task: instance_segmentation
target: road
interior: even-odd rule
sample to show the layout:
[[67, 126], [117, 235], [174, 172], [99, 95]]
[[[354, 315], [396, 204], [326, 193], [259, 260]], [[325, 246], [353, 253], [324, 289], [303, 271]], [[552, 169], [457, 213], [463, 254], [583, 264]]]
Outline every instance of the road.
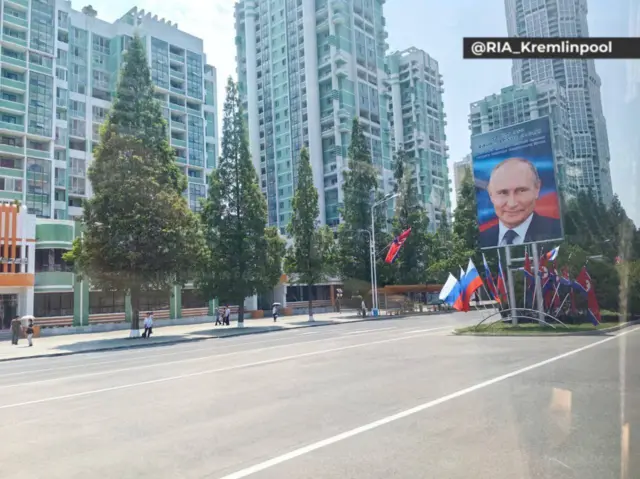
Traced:
[[547, 338], [457, 337], [450, 334], [452, 328], [472, 322], [469, 314], [449, 315], [340, 325], [145, 349], [26, 360], [0, 364], [0, 467], [2, 479], [151, 478], [289, 479], [360, 478], [531, 478], [632, 479], [640, 475], [640, 328], [628, 328], [612, 335]]

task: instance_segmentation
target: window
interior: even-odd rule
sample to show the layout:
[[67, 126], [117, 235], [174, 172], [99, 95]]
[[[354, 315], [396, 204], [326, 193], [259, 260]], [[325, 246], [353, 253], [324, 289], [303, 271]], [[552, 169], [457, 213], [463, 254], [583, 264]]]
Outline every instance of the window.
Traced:
[[28, 132], [44, 136], [51, 137], [53, 132], [52, 128], [53, 106], [53, 79], [51, 76], [38, 73], [31, 71], [29, 74], [30, 78], [29, 83], [29, 102], [28, 113], [29, 117]]
[[202, 118], [192, 115], [188, 115], [188, 138], [189, 160], [189, 164], [195, 166], [204, 166], [204, 139], [203, 122]]
[[203, 81], [202, 72], [203, 64], [201, 55], [190, 52], [187, 52], [187, 95], [194, 98], [202, 99], [203, 95]]
[[48, 317], [69, 316], [73, 315], [73, 292], [67, 293], [38, 293], [34, 295], [34, 315], [37, 317]]
[[53, 56], [54, 50], [54, 12], [55, 0], [39, 0], [31, 3], [30, 47], [31, 48], [48, 54]]
[[38, 217], [49, 218], [51, 215], [50, 207], [51, 209], [51, 161], [42, 159], [31, 158], [27, 158], [27, 191], [26, 204], [29, 214], [34, 214]]
[[170, 85], [169, 64], [169, 60], [168, 53], [169, 47], [168, 43], [152, 37], [151, 44], [151, 58], [152, 80], [158, 87], [169, 89]]

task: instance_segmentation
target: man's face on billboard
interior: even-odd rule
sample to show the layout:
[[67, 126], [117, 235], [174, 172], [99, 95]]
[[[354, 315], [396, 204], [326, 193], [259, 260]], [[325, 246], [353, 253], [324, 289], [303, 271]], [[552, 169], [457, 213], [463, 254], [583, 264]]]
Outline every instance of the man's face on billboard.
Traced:
[[508, 228], [515, 228], [525, 221], [534, 210], [540, 190], [540, 183], [528, 163], [516, 160], [506, 162], [492, 173], [488, 188], [489, 194], [499, 220]]

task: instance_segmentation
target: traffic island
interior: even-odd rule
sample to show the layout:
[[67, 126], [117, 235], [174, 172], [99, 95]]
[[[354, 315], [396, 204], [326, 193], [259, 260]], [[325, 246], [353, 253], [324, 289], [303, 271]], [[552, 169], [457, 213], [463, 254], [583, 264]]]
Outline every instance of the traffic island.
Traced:
[[478, 327], [475, 325], [457, 329], [454, 332], [455, 335], [478, 336], [556, 336], [579, 335], [602, 334], [610, 333], [636, 324], [640, 324], [639, 320], [622, 322], [605, 322], [595, 326], [589, 323], [571, 324], [562, 325], [558, 324], [555, 328], [537, 323], [522, 323], [515, 325], [506, 322], [498, 323], [488, 326], [482, 325]]

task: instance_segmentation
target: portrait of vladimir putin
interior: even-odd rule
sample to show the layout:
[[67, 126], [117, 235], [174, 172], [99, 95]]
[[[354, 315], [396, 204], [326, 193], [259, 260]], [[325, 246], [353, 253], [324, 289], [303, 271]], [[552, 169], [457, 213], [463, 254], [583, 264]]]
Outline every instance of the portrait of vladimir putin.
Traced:
[[480, 233], [480, 245], [485, 248], [490, 247], [516, 245], [562, 238], [561, 223], [559, 219], [543, 216], [535, 212], [536, 204], [539, 199], [542, 183], [536, 167], [529, 160], [519, 157], [512, 157], [501, 162], [493, 169], [487, 188], [488, 193], [498, 219], [498, 224]]

